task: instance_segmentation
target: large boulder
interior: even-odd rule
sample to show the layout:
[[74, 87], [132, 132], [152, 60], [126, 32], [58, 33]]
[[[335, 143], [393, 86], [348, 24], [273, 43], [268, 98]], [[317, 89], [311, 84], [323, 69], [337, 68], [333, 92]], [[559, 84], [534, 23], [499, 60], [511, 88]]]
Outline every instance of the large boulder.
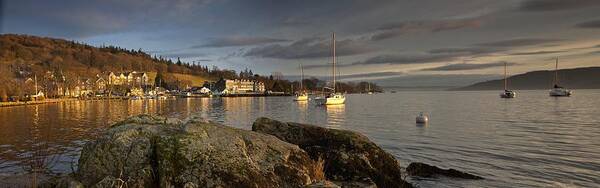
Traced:
[[434, 177], [439, 175], [456, 178], [471, 179], [483, 179], [482, 177], [463, 172], [453, 169], [442, 169], [436, 166], [426, 164], [424, 163], [414, 162], [409, 164], [409, 165], [406, 169], [407, 173], [412, 176], [427, 177]]
[[386, 152], [368, 139], [366, 136], [355, 132], [344, 130], [329, 129], [317, 126], [311, 125], [288, 122], [282, 122], [266, 118], [258, 118], [252, 126], [252, 130], [258, 132], [273, 135], [284, 141], [297, 145], [301, 148], [308, 152], [311, 157], [316, 160], [323, 159], [326, 178], [331, 181], [356, 182], [373, 182], [379, 187], [412, 187], [412, 185], [403, 180], [399, 163], [392, 155]]
[[140, 115], [116, 124], [97, 140], [87, 143], [82, 152], [76, 177], [86, 186], [106, 187], [116, 181], [121, 182], [128, 187], [300, 187], [324, 180], [319, 170], [317, 162], [311, 159], [308, 154], [297, 146], [280, 140], [272, 136], [197, 120], [181, 121], [159, 117]]

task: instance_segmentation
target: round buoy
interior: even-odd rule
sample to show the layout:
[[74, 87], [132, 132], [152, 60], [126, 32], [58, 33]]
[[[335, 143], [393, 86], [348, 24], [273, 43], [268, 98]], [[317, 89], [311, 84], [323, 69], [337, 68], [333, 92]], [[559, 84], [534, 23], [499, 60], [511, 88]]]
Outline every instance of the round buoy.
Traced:
[[429, 118], [421, 112], [416, 118], [416, 123], [420, 124], [424, 124], [428, 123], [428, 120]]

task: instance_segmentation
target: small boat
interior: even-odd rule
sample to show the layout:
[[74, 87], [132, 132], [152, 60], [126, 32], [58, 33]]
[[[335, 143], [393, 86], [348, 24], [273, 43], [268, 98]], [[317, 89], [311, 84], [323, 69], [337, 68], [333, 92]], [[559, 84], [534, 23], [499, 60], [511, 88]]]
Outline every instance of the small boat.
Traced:
[[560, 97], [567, 96], [565, 97], [571, 96], [572, 93], [573, 92], [563, 87], [559, 86], [558, 77], [558, 58], [556, 58], [555, 72], [554, 79], [554, 84], [553, 88], [551, 88], [549, 92], [549, 96], [556, 97]]
[[332, 66], [333, 88], [331, 88], [331, 93], [328, 95], [321, 97], [314, 98], [317, 103], [317, 104], [324, 105], [335, 105], [344, 104], [346, 99], [345, 100], [345, 95], [342, 93], [337, 93], [336, 90], [336, 67], [335, 62], [336, 64], [335, 47], [336, 42], [335, 39], [335, 33], [332, 33]]
[[307, 101], [309, 100], [308, 95], [307, 93], [303, 92], [301, 93], [299, 93], [295, 96], [294, 101]]
[[416, 123], [419, 124], [424, 124], [428, 123], [429, 118], [428, 118], [427, 114], [426, 116], [423, 112], [419, 112], [421, 113], [416, 117]]
[[332, 93], [324, 97], [319, 97], [315, 98], [315, 102], [316, 100], [318, 104], [323, 105], [335, 105], [344, 104], [345, 102], [345, 98], [344, 94], [338, 93]]
[[516, 96], [516, 92], [508, 89], [507, 84], [507, 62], [505, 62], [504, 65], [504, 90], [500, 95], [501, 98], [515, 98]]
[[303, 85], [304, 77], [303, 73], [303, 69], [302, 64], [300, 64], [301, 74], [300, 88], [294, 99], [294, 101], [307, 101], [309, 100], [308, 93], [304, 90]]

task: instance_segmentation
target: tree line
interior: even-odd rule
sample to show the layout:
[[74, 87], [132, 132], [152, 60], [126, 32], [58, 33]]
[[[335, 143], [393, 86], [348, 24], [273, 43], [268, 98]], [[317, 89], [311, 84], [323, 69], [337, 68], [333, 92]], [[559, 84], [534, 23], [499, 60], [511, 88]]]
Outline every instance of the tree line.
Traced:
[[[4, 34], [0, 36], [0, 100], [6, 100], [8, 96], [22, 96], [26, 94], [32, 94], [33, 87], [31, 83], [25, 83], [26, 80], [34, 77], [38, 77], [38, 86], [49, 89], [59, 84], [65, 87], [70, 87], [76, 85], [83, 79], [96, 79], [98, 75], [102, 75], [108, 72], [127, 72], [131, 71], [150, 72], [157, 72], [157, 76], [164, 86], [173, 89], [179, 89], [183, 86], [191, 84], [189, 80], [179, 80], [173, 74], [186, 74], [200, 76], [209, 80], [228, 79], [251, 79], [264, 82], [267, 90], [287, 92], [292, 92], [292, 87], [299, 88], [299, 82], [279, 79], [275, 79], [272, 75], [268, 76], [256, 74], [251, 70], [247, 69], [238, 72], [234, 70], [220, 69], [218, 67], [184, 62], [178, 58], [174, 61], [173, 59], [160, 56], [152, 56], [141, 49], [127, 49], [111, 45], [96, 47], [75, 41], [40, 37], [26, 35]], [[341, 92], [360, 92], [364, 90], [364, 83], [341, 83], [337, 86]], [[325, 86], [326, 82], [313, 78], [303, 80], [306, 90], [320, 91]], [[376, 85], [372, 83], [373, 90], [379, 90]]]

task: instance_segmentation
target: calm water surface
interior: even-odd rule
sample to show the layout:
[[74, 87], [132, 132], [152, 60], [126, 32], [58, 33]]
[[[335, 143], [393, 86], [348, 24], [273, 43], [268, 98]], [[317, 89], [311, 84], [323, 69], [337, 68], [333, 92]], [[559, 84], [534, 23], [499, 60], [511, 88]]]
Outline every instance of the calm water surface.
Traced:
[[[97, 136], [111, 124], [132, 115], [147, 113], [183, 118], [192, 115], [196, 115], [242, 129], [251, 129], [252, 122], [258, 117], [264, 116], [280, 120], [315, 124], [331, 128], [354, 130], [366, 135], [400, 160], [403, 167], [414, 161], [423, 162], [447, 168], [455, 168], [483, 176], [487, 180], [475, 181], [448, 179], [412, 179], [411, 181], [423, 187], [600, 187], [600, 90], [576, 90], [574, 96], [567, 98], [552, 98], [547, 96], [547, 91], [520, 91], [516, 99], [500, 99], [497, 91], [461, 92], [439, 91], [415, 91], [369, 95], [348, 95], [346, 104], [341, 106], [316, 106], [312, 103], [298, 103], [287, 97], [249, 98], [211, 98], [197, 99], [118, 101], [77, 101], [64, 103], [0, 108], [0, 176], [8, 177], [30, 171], [35, 167], [47, 167], [49, 173], [66, 173], [76, 168], [76, 162], [82, 145]], [[421, 111], [430, 113], [430, 123], [425, 126], [416, 126], [413, 119]]]

